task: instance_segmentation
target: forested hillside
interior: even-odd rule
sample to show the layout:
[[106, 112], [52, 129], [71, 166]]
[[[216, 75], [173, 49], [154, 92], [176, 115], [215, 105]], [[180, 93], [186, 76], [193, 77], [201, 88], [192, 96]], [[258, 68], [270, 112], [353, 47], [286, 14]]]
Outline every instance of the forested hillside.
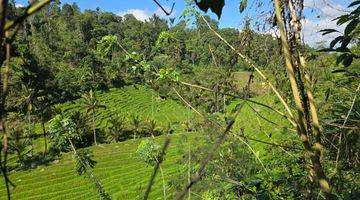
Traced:
[[[31, 0], [26, 7], [16, 1], [0, 0], [0, 63], [1, 67], [0, 114], [1, 151], [0, 158], [0, 199], [220, 199], [358, 199], [360, 195], [359, 155], [360, 111], [359, 91], [360, 57], [360, 1], [335, 2], [326, 0], [324, 6], [337, 11], [338, 15], [327, 24], [331, 27], [312, 31], [323, 34], [326, 40], [307, 42], [306, 22], [314, 20], [325, 22], [315, 4], [300, 0], [238, 0], [238, 8], [229, 8], [226, 0], [212, 1], [208, 0], [177, 2], [167, 8], [168, 1], [144, 0], [144, 5], [155, 5], [161, 12], [143, 19], [134, 14], [117, 14], [101, 8], [87, 10], [83, 4], [65, 0]], [[243, 14], [240, 28], [229, 28], [227, 18], [222, 18], [227, 11]], [[183, 10], [172, 10], [178, 5], [184, 5]], [[128, 5], [140, 5], [129, 0]]]

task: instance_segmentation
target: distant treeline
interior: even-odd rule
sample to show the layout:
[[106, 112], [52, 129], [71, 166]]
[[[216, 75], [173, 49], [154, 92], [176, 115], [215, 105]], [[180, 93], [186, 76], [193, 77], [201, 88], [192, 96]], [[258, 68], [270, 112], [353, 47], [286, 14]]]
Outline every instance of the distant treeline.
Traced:
[[[131, 67], [127, 61], [125, 50], [131, 53], [135, 52], [140, 61], [145, 60], [149, 63], [151, 68], [157, 69], [162, 68], [172, 68], [184, 73], [191, 72], [193, 68], [198, 66], [207, 67], [212, 66], [225, 68], [233, 70], [248, 69], [247, 65], [209, 30], [201, 19], [195, 20], [193, 25], [189, 25], [183, 20], [176, 24], [172, 24], [166, 20], [155, 15], [145, 21], [139, 21], [132, 15], [119, 16], [113, 13], [96, 10], [86, 10], [82, 12], [76, 4], [62, 4], [58, 1], [54, 1], [35, 15], [31, 16], [21, 25], [25, 28], [19, 29], [12, 51], [12, 69], [17, 72], [12, 80], [12, 91], [18, 92], [26, 90], [34, 96], [41, 91], [51, 91], [62, 98], [74, 98], [91, 89], [104, 89], [115, 86], [144, 81], [138, 74], [132, 73]], [[269, 66], [273, 61], [272, 57], [277, 56], [275, 52], [267, 51], [278, 45], [272, 36], [255, 33], [247, 25], [242, 31], [232, 28], [219, 29], [216, 21], [206, 17], [210, 24], [241, 52], [249, 56], [260, 65]], [[108, 46], [106, 56], [99, 56], [98, 51], [101, 39], [107, 35], [116, 36], [116, 45]], [[12, 5], [10, 18], [15, 18], [21, 14], [25, 8], [17, 8]]]

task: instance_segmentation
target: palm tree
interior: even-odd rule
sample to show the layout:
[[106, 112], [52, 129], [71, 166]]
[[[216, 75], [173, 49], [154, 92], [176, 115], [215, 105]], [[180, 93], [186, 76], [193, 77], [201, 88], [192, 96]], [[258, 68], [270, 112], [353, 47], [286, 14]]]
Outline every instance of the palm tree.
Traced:
[[148, 124], [147, 128], [152, 137], [154, 137], [155, 133], [156, 133], [156, 129], [158, 128], [156, 121], [153, 119], [149, 120], [148, 119]]
[[131, 123], [133, 129], [134, 135], [134, 139], [136, 139], [137, 133], [141, 132], [140, 131], [141, 121], [139, 117], [137, 116], [132, 116]]
[[107, 140], [111, 142], [118, 142], [122, 140], [124, 136], [123, 133], [125, 129], [125, 117], [124, 117], [117, 115], [109, 120], [110, 124]]
[[92, 120], [93, 133], [94, 141], [95, 145], [97, 145], [96, 132], [95, 115], [95, 111], [100, 108], [106, 108], [105, 106], [100, 104], [99, 100], [97, 98], [95, 93], [91, 90], [88, 92], [90, 93], [84, 94], [82, 96], [84, 100], [84, 107], [87, 113], [91, 114]]
[[38, 103], [42, 103], [44, 104], [38, 105], [36, 110], [37, 112], [37, 116], [40, 121], [42, 130], [42, 132], [44, 139], [44, 155], [46, 154], [48, 149], [47, 140], [47, 132], [45, 124], [48, 120], [50, 120], [54, 112], [52, 105], [52, 103], [47, 103], [49, 104], [44, 103], [44, 101], [49, 99], [43, 98], [40, 98], [40, 102]]

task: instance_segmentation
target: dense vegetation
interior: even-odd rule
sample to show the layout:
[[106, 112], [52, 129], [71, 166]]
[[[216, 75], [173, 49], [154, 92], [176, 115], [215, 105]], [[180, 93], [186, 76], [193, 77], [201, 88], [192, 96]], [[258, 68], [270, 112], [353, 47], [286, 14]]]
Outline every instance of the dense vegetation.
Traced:
[[[209, 9], [220, 17], [225, 1], [189, 1], [186, 9], [177, 23], [154, 15], [146, 21], [140, 21], [130, 14], [122, 16], [99, 10], [82, 10], [75, 4], [62, 4], [59, 0], [30, 1], [30, 8], [17, 7], [15, 2], [0, 1], [1, 73], [0, 130], [2, 134], [0, 164], [2, 178], [0, 197], [6, 199], [72, 199], [137, 199], [141, 198], [174, 199], [356, 199], [360, 194], [359, 157], [360, 103], [358, 95], [360, 89], [359, 70], [360, 1], [353, 1], [349, 6], [349, 11], [336, 19], [337, 25], [345, 25], [344, 31], [339, 33], [338, 28], [322, 30], [323, 34], [340, 33], [326, 48], [316, 49], [302, 44], [301, 23], [303, 1], [272, 0], [274, 7], [267, 22], [252, 22], [247, 19], [242, 30], [231, 28], [219, 28], [217, 21], [200, 13]], [[265, 34], [255, 29], [260, 23], [275, 28], [280, 35]], [[240, 0], [240, 13], [245, 10], [250, 1]]]
[[[59, 160], [55, 160], [49, 167], [43, 166], [33, 169], [10, 174], [10, 177], [17, 186], [13, 191], [13, 199], [49, 199], [53, 198], [58, 199], [98, 199], [97, 191], [94, 188], [93, 184], [83, 177], [77, 175], [74, 169], [75, 165], [72, 160], [71, 154], [65, 154]], [[146, 186], [149, 180], [149, 175], [152, 171], [152, 167], [145, 164], [136, 154], [136, 150], [140, 140], [130, 140], [125, 142], [110, 144], [106, 144], [102, 146], [91, 147], [94, 157], [97, 163], [94, 171], [102, 182], [106, 190], [111, 194], [114, 199], [140, 199], [143, 195], [143, 190]], [[184, 152], [181, 149], [194, 142], [199, 137], [192, 133], [190, 134], [177, 134], [172, 136], [172, 145], [168, 150], [166, 159], [162, 165], [166, 180], [169, 181], [176, 178], [182, 174], [177, 164]], [[150, 198], [155, 199], [162, 196], [162, 186], [161, 177], [157, 177]], [[6, 188], [2, 182], [0, 194], [2, 199], [6, 197]], [[170, 198], [175, 192], [170, 185], [166, 190]], [[160, 144], [163, 141], [164, 137], [162, 136], [156, 139]], [[190, 142], [182, 143], [187, 137]]]

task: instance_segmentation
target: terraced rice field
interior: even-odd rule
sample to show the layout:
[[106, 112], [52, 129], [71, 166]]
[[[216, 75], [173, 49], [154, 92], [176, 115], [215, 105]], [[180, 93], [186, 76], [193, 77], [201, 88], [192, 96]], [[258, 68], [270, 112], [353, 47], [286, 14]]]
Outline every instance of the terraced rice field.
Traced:
[[[143, 86], [129, 86], [121, 89], [111, 89], [107, 92], [97, 93], [97, 97], [102, 105], [106, 105], [106, 109], [99, 109], [96, 113], [95, 121], [97, 122], [97, 128], [103, 128], [108, 126], [108, 120], [112, 117], [117, 115], [126, 117], [129, 122], [132, 116], [136, 116], [143, 120], [155, 120], [158, 125], [165, 126], [169, 124], [176, 125], [190, 119], [191, 121], [195, 117], [192, 111], [186, 108], [173, 100], [163, 99], [154, 91]], [[77, 111], [84, 113], [82, 98], [74, 101], [59, 105], [59, 108], [65, 113], [69, 113]]]
[[[12, 172], [10, 175], [11, 180], [16, 184], [16, 188], [11, 189], [13, 199], [25, 199], [29, 200], [52, 199], [99, 199], [99, 196], [92, 182], [84, 176], [80, 176], [76, 174], [71, 152], [62, 156], [58, 163], [52, 163], [48, 166], [39, 166], [38, 168], [26, 171]], [[94, 159], [98, 162], [94, 171], [104, 185], [106, 191], [111, 195], [113, 199], [141, 199], [143, 195], [151, 175], [153, 167], [146, 165], [136, 154], [137, 147], [141, 139], [103, 145], [89, 148], [93, 151]], [[195, 142], [196, 134], [177, 134], [171, 136], [171, 142], [166, 154], [164, 163], [161, 165], [164, 171], [166, 183], [177, 176], [181, 176], [178, 163], [184, 153], [180, 149], [186, 149], [183, 145], [188, 145], [185, 141], [184, 137], [188, 137], [190, 142]], [[158, 173], [149, 199], [163, 199], [162, 183], [160, 173]], [[2, 178], [0, 181], [0, 199], [6, 199], [6, 191]], [[167, 186], [167, 195], [171, 196], [174, 192], [173, 188]], [[161, 136], [155, 139], [161, 144], [164, 140], [165, 136]]]
[[[99, 199], [99, 195], [92, 182], [86, 177], [77, 175], [75, 171], [71, 153], [62, 155], [59, 162], [51, 163], [47, 166], [40, 166], [33, 170], [15, 172], [11, 172], [10, 177], [17, 187], [12, 189], [13, 199]], [[139, 159], [136, 153], [137, 147], [141, 139], [90, 147], [94, 155], [94, 159], [98, 162], [95, 168], [95, 173], [104, 185], [106, 191], [115, 199], [141, 199], [143, 195], [152, 172], [152, 168]], [[95, 119], [100, 121], [99, 125], [106, 126], [107, 121], [112, 115], [120, 112], [127, 116], [138, 114], [144, 119], [150, 115], [159, 123], [163, 123], [168, 120], [179, 123], [194, 116], [189, 110], [172, 100], [156, 100], [157, 94], [150, 89], [129, 87], [122, 89], [114, 89], [106, 93], [98, 93], [98, 97], [102, 103], [107, 106], [107, 109], [99, 111]], [[232, 132], [267, 142], [277, 143], [286, 138], [296, 138], [290, 127], [289, 123], [282, 117], [274, 112], [262, 106], [251, 103], [244, 105], [234, 124]], [[204, 141], [200, 133], [193, 133], [189, 134], [176, 134], [171, 136], [171, 143], [162, 166], [167, 183], [179, 176], [187, 176], [179, 171], [184, 167], [178, 163], [182, 156], [186, 154], [185, 149], [190, 141], [192, 146], [198, 145], [199, 141]], [[161, 178], [158, 174], [149, 199], [163, 199]], [[260, 158], [266, 155], [265, 145], [256, 141], [248, 140], [248, 144]], [[272, 96], [262, 96], [252, 99], [269, 105], [281, 110], [281, 106]], [[60, 105], [61, 109], [65, 112], [80, 110], [81, 99], [74, 102]], [[2, 178], [0, 184], [0, 200], [6, 198], [6, 192]], [[170, 200], [176, 189], [167, 184], [167, 193]], [[232, 102], [227, 108], [229, 113], [241, 100]], [[166, 136], [160, 136], [155, 139], [161, 144]], [[191, 140], [186, 140], [183, 138], [188, 136]]]
[[[244, 104], [239, 114], [236, 119], [232, 130], [234, 133], [266, 142], [280, 144], [284, 141], [293, 141], [293, 144], [297, 144], [298, 142], [297, 136], [294, 131], [295, 131], [291, 125], [284, 117], [273, 111], [263, 106], [248, 102], [248, 104]], [[280, 102], [276, 102], [276, 97], [267, 95], [253, 98], [254, 101], [264, 104], [269, 105], [274, 108], [281, 112], [285, 113], [284, 109]], [[247, 140], [248, 144], [257, 152], [258, 152], [260, 157], [266, 156], [266, 152], [265, 147], [268, 147], [261, 142], [257, 142], [253, 140]], [[233, 102], [227, 107], [227, 111], [229, 112], [239, 104], [240, 104], [244, 101], [238, 100]]]

